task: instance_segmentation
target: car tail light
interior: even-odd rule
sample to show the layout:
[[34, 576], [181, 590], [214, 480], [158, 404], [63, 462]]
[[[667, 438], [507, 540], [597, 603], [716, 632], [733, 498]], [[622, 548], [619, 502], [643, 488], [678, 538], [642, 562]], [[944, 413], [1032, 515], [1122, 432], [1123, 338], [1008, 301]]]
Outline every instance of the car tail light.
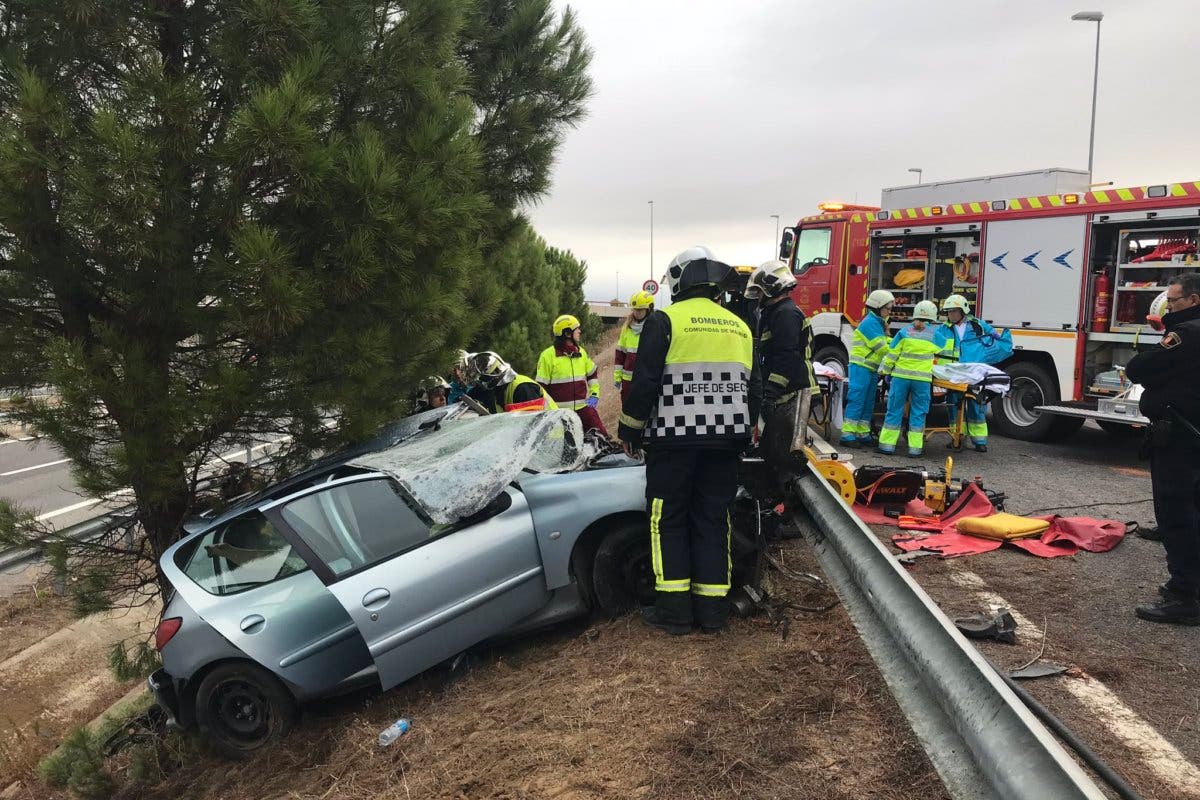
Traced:
[[155, 634], [155, 649], [161, 652], [162, 650], [179, 630], [182, 623], [182, 619], [178, 617], [162, 619], [157, 627]]

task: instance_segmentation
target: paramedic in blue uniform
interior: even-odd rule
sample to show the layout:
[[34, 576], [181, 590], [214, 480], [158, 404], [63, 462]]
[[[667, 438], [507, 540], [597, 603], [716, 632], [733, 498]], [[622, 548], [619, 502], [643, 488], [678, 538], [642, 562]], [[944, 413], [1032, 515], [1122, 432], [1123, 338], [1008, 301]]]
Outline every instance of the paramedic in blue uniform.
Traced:
[[1136, 616], [1147, 621], [1200, 626], [1200, 273], [1186, 273], [1171, 280], [1167, 288], [1168, 312], [1162, 319], [1165, 330], [1160, 345], [1134, 356], [1125, 367], [1126, 376], [1144, 388], [1140, 401], [1140, 412], [1152, 421], [1149, 442], [1154, 507], [1160, 536], [1165, 548], [1169, 578], [1156, 601], [1136, 607]]
[[[997, 333], [990, 324], [971, 315], [969, 303], [963, 295], [953, 293], [942, 303], [942, 309], [948, 320], [942, 327], [947, 337], [953, 340], [957, 360], [964, 363], [995, 363], [988, 355], [988, 343], [996, 339]], [[987, 452], [988, 430], [986, 418], [986, 405], [973, 399], [967, 399], [965, 411], [966, 431], [977, 452]], [[952, 420], [956, 418], [958, 404], [964, 400], [961, 393], [951, 392], [947, 398]]]

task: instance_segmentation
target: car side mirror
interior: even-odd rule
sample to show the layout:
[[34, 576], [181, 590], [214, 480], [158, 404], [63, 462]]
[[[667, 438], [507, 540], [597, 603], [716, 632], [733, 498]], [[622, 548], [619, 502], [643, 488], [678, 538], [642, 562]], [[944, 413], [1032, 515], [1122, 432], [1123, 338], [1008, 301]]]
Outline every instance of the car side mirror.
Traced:
[[781, 238], [778, 255], [780, 260], [787, 261], [790, 256], [795, 239], [795, 232], [794, 228], [789, 227], [784, 229]]

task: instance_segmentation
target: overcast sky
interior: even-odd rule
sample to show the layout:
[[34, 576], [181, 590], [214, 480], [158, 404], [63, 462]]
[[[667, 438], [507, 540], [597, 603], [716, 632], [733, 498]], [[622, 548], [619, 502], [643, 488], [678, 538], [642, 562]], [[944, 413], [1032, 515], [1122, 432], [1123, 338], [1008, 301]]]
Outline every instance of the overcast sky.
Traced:
[[922, 167], [926, 181], [1054, 167], [1086, 168], [1096, 24], [1069, 20], [1076, 10], [1103, 10], [1095, 179], [1120, 186], [1200, 179], [1200, 0], [891, 0], [776, 0], [740, 3], [721, 0], [578, 0], [572, 3], [595, 51], [592, 73], [596, 88], [587, 119], [565, 137], [550, 194], [529, 212], [540, 234], [555, 246], [569, 248], [589, 263], [588, 299], [611, 300], [618, 286], [626, 299], [651, 273], [649, 199], [654, 201], [654, 276], [659, 277], [675, 252], [703, 243], [729, 264], [755, 264], [772, 257], [776, 212], [785, 226], [814, 211], [818, 201], [835, 199], [879, 204], [880, 188], [914, 182], [908, 167]]

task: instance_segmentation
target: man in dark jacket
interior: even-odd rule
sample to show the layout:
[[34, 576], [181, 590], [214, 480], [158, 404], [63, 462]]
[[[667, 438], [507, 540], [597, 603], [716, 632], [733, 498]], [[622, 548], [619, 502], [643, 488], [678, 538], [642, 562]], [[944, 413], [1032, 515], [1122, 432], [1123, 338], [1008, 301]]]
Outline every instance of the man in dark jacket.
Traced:
[[715, 260], [707, 248], [693, 247], [676, 256], [667, 269], [673, 304], [649, 315], [642, 330], [631, 385], [620, 416], [619, 437], [627, 453], [646, 448], [646, 484], [652, 564], [655, 577], [656, 605], [644, 611], [646, 622], [673, 635], [687, 634], [695, 623], [706, 633], [719, 632], [726, 624], [731, 583], [729, 508], [736, 494], [739, 453], [749, 443], [751, 428], [747, 390], [753, 355], [751, 331], [740, 318], [715, 302], [733, 275], [732, 267]]
[[764, 423], [762, 438], [764, 457], [776, 468], [788, 466], [791, 444], [795, 433], [793, 426], [794, 407], [792, 403], [801, 391], [816, 386], [811, 361], [811, 330], [809, 321], [788, 294], [797, 282], [786, 263], [774, 259], [757, 267], [749, 278], [745, 294], [747, 298], [758, 303], [754, 369], [751, 380], [750, 406], [755, 423], [760, 415]]
[[1144, 387], [1139, 406], [1142, 414], [1152, 421], [1150, 448], [1153, 499], [1159, 531], [1166, 551], [1169, 580], [1161, 589], [1159, 601], [1137, 607], [1136, 616], [1149, 621], [1200, 626], [1200, 273], [1186, 273], [1171, 280], [1167, 289], [1168, 313], [1162, 319], [1166, 331], [1159, 346], [1132, 358], [1125, 369], [1127, 377]]

